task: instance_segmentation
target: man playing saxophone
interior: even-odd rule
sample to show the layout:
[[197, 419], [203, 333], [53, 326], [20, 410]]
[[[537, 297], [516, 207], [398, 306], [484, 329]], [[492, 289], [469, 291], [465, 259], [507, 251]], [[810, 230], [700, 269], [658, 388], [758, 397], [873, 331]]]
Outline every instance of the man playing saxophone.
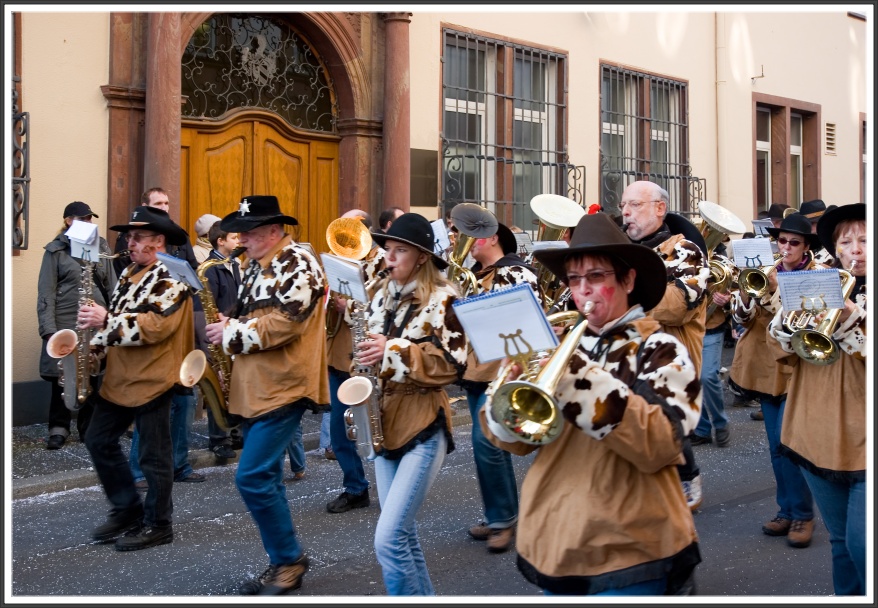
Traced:
[[298, 225], [297, 220], [281, 212], [277, 198], [273, 196], [248, 196], [241, 200], [238, 210], [224, 217], [220, 225], [225, 231], [238, 233], [240, 245], [246, 248], [250, 262], [244, 273], [235, 309], [229, 317], [220, 314], [217, 322], [207, 325], [206, 334], [210, 343], [222, 346], [226, 354], [235, 356], [229, 396], [229, 411], [244, 418], [242, 425], [244, 445], [239, 457], [236, 485], [260, 532], [270, 565], [257, 580], [247, 582], [239, 589], [242, 594], [282, 595], [299, 588], [308, 566], [308, 560], [295, 532], [283, 483], [284, 452], [298, 430], [306, 408], [315, 410], [329, 402], [325, 347], [324, 274], [316, 258], [284, 231], [284, 225]]
[[[482, 499], [484, 519], [468, 530], [473, 539], [487, 541], [488, 551], [496, 553], [505, 552], [512, 546], [515, 524], [518, 518], [518, 490], [510, 453], [494, 446], [486, 439], [478, 423], [472, 424], [472, 442], [477, 478]], [[476, 263], [471, 269], [477, 281], [478, 293], [485, 293], [524, 283], [528, 283], [540, 302], [542, 295], [535, 269], [524, 264], [516, 254], [517, 245], [513, 232], [502, 223], [498, 223], [494, 235], [475, 239], [469, 253]], [[466, 371], [460, 384], [465, 389], [472, 421], [477, 421], [479, 411], [484, 404], [489, 383], [497, 376], [501, 362], [479, 363], [471, 347], [468, 354]]]
[[[543, 589], [546, 595], [650, 595], [679, 594], [689, 586], [694, 567], [701, 561], [693, 519], [675, 467], [682, 462], [681, 441], [698, 423], [701, 404], [701, 388], [696, 369], [681, 341], [662, 331], [659, 322], [645, 313], [660, 303], [666, 289], [663, 261], [651, 248], [631, 243], [607, 214], [585, 215], [576, 227], [569, 248], [537, 251], [536, 258], [569, 286], [578, 311], [591, 310], [583, 321], [588, 327], [566, 362], [549, 361], [564, 366], [551, 396], [565, 423], [557, 439], [537, 447], [495, 418], [497, 388], [479, 414], [482, 430], [492, 443], [519, 456], [540, 448], [523, 482], [516, 544], [518, 568], [527, 580]], [[517, 377], [522, 367], [516, 364], [504, 381]], [[570, 351], [564, 342], [555, 352]], [[581, 328], [568, 335], [575, 339]]]
[[[141, 549], [172, 542], [172, 492], [174, 468], [170, 421], [171, 401], [183, 356], [193, 348], [194, 338], [192, 298], [189, 286], [175, 279], [157, 257], [157, 252], [164, 252], [167, 244], [180, 245], [188, 240], [186, 232], [172, 221], [165, 211], [143, 206], [134, 209], [128, 224], [110, 227], [124, 234], [132, 262], [121, 274], [107, 308], [95, 305], [79, 308], [78, 325], [97, 329], [91, 343], [106, 357], [106, 371], [85, 440], [99, 478], [112, 507], [107, 521], [92, 532], [95, 541], [108, 541], [130, 532], [116, 541], [116, 549], [124, 551]], [[144, 501], [138, 496], [132, 472], [118, 440], [133, 421], [140, 436], [139, 462], [148, 485]]]

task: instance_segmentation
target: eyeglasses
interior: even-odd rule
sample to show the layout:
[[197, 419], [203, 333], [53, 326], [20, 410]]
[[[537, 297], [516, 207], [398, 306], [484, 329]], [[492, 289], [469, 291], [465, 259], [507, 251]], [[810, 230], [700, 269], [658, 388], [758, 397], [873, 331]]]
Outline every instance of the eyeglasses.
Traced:
[[619, 204], [620, 211], [624, 211], [627, 206], [632, 212], [640, 209], [644, 205], [647, 203], [661, 202], [658, 200], [651, 200], [649, 201], [624, 201]]
[[584, 281], [590, 285], [602, 284], [608, 276], [616, 274], [613, 270], [594, 270], [588, 272], [583, 275], [572, 275], [568, 274], [566, 281], [569, 287], [574, 287], [578, 284]]
[[133, 241], [136, 243], [142, 242], [141, 241], [146, 238], [152, 238], [158, 235], [154, 234], [134, 233], [128, 232], [130, 233], [126, 233], [125, 237], [127, 241]]
[[778, 237], [777, 240], [780, 245], [786, 245], [788, 244], [793, 247], [797, 247], [803, 243], [803, 241], [796, 239], [788, 239], [784, 237]]

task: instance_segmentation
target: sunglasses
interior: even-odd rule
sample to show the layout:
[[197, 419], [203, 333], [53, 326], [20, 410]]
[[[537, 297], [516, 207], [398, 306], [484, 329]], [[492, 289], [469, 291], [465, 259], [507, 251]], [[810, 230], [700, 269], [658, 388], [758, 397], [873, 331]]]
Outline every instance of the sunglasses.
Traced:
[[784, 237], [778, 237], [777, 241], [781, 245], [786, 245], [788, 244], [793, 247], [796, 247], [803, 244], [803, 241], [796, 239], [788, 239]]
[[566, 280], [569, 287], [574, 287], [584, 281], [591, 285], [595, 285], [603, 283], [608, 276], [616, 274], [611, 270], [595, 270], [587, 272], [583, 275], [574, 275], [568, 274]]

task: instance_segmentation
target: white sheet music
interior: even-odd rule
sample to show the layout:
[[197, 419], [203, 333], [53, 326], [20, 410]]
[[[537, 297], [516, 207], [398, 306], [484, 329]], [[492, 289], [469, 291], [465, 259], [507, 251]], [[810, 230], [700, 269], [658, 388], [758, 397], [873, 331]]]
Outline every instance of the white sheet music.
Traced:
[[99, 247], [98, 226], [89, 222], [85, 222], [80, 220], [73, 220], [70, 227], [65, 233], [69, 240], [71, 248], [71, 257], [77, 258], [87, 262], [95, 263], [99, 261]]
[[514, 233], [517, 245], [517, 251], [523, 258], [532, 253], [534, 249], [534, 244], [530, 235], [525, 232], [520, 233]]
[[175, 257], [169, 254], [162, 252], [156, 252], [157, 259], [163, 263], [175, 280], [186, 283], [196, 291], [199, 291], [204, 287], [193, 269], [187, 260]]
[[431, 225], [434, 237], [434, 252], [440, 254], [452, 245], [449, 238], [446, 224], [444, 220], [440, 218], [431, 222]]
[[751, 239], [740, 239], [732, 241], [732, 245], [735, 265], [739, 268], [753, 268], [770, 265], [774, 263], [770, 240], [765, 238], [753, 238]]
[[841, 308], [845, 305], [841, 288], [840, 275], [838, 269], [829, 268], [808, 271], [782, 272], [777, 274], [778, 284], [783, 309], [786, 313], [795, 310], [810, 309], [820, 309], [824, 306], [828, 309]]
[[766, 229], [773, 228], [773, 223], [771, 219], [755, 219], [751, 221], [753, 226], [753, 231], [755, 235], [770, 236]]
[[335, 293], [362, 303], [368, 303], [368, 299], [363, 278], [363, 268], [360, 262], [321, 252], [320, 256], [330, 289]]
[[525, 355], [528, 350], [537, 351], [557, 347], [558, 341], [536, 297], [528, 284], [520, 284], [509, 288], [491, 292], [456, 301], [453, 306], [479, 361], [483, 363], [517, 355]]

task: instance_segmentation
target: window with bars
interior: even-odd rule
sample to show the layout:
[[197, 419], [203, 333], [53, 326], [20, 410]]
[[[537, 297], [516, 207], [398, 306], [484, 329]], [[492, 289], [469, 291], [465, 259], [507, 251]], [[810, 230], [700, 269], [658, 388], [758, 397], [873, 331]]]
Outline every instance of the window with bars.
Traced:
[[566, 196], [581, 204], [584, 187], [584, 167], [573, 166], [567, 158], [567, 102], [566, 57], [557, 53], [446, 28], [444, 32], [443, 65], [442, 172], [442, 205], [444, 213], [460, 202], [476, 203], [487, 207], [504, 223], [530, 231], [537, 230], [537, 219], [530, 210], [529, 200], [539, 193], [553, 193]]
[[688, 85], [684, 82], [610, 65], [601, 65], [601, 204], [609, 213], [618, 213], [618, 205], [624, 188], [634, 181], [645, 180], [657, 183], [669, 192], [672, 212], [697, 213], [697, 201], [704, 199], [705, 179], [692, 176], [688, 153]]

